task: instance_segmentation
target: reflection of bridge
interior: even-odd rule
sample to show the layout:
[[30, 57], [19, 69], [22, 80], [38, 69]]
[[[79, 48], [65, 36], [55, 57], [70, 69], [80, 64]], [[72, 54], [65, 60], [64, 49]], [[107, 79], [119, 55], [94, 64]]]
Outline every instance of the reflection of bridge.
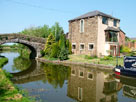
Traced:
[[40, 62], [35, 62], [37, 61], [33, 60], [31, 66], [25, 70], [17, 73], [12, 73], [13, 77], [13, 79], [12, 80], [14, 84], [22, 84], [28, 82], [36, 81], [44, 78], [43, 75], [45, 75], [44, 70], [43, 72], [43, 68], [40, 67], [41, 62], [40, 64]]
[[32, 58], [32, 59], [36, 57], [40, 57], [41, 55], [40, 56], [40, 51], [44, 49], [44, 44], [45, 46], [46, 40], [43, 38], [34, 37], [18, 34], [3, 34], [1, 35], [0, 36], [0, 45], [6, 43], [19, 43], [24, 45], [28, 47], [31, 51], [30, 58]]

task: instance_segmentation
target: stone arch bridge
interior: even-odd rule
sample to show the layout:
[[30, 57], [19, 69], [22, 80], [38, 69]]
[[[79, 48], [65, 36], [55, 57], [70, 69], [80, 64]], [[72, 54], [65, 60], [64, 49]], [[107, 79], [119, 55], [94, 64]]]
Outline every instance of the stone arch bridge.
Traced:
[[40, 51], [43, 50], [46, 42], [45, 38], [35, 37], [25, 35], [19, 34], [0, 34], [0, 46], [1, 44], [10, 43], [18, 43], [22, 44], [26, 46], [31, 50], [30, 57], [32, 59], [38, 58], [42, 56], [41, 55]]

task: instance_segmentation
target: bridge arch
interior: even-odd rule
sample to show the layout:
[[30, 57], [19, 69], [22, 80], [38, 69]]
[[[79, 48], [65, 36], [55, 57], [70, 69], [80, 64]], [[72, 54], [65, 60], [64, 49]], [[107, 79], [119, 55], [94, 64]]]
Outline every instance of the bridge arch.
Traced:
[[41, 55], [40, 51], [43, 50], [45, 45], [46, 41], [45, 39], [36, 37], [32, 37], [24, 35], [16, 34], [2, 34], [4, 35], [0, 35], [0, 46], [1, 44], [10, 43], [18, 43], [22, 44], [26, 46], [31, 50], [30, 57], [32, 59], [38, 58], [42, 56]]

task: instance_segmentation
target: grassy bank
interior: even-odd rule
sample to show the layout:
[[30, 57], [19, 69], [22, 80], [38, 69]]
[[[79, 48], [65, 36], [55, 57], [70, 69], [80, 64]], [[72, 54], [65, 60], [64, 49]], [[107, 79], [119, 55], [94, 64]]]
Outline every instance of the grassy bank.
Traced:
[[18, 88], [17, 89], [11, 81], [10, 82], [11, 75], [12, 74], [8, 73], [5, 71], [1, 69], [4, 64], [8, 62], [8, 59], [6, 58], [0, 58], [0, 102], [34, 102], [34, 100], [32, 100], [27, 96], [26, 95], [22, 90], [21, 92]]
[[[90, 57], [86, 55], [69, 55], [69, 61], [76, 62], [88, 63], [95, 64], [101, 64], [111, 66], [116, 66], [116, 57], [108, 57], [100, 58], [94, 57]], [[123, 65], [123, 58], [118, 58], [118, 63], [121, 65]]]

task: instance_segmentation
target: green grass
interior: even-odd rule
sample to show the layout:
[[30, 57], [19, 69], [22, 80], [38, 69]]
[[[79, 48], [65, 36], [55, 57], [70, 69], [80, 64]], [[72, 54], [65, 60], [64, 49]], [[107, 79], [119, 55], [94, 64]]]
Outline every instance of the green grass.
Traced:
[[48, 56], [44, 56], [43, 58], [47, 60], [54, 61], [59, 59], [57, 58], [52, 58]]
[[[86, 55], [69, 55], [69, 61], [76, 62], [86, 63], [99, 64], [107, 65], [112, 66], [116, 66], [116, 57], [106, 57], [108, 58], [104, 57], [105, 58], [90, 57]], [[119, 58], [118, 61], [119, 64], [122, 65], [123, 65], [123, 58]]]
[[33, 102], [35, 101], [31, 99], [27, 96], [22, 96], [27, 94], [24, 93], [24, 91], [20, 90], [14, 86], [12, 82], [11, 83], [10, 79], [12, 76], [12, 75], [4, 70], [1, 69], [3, 65], [5, 65], [8, 61], [8, 59], [4, 57], [0, 58], [0, 102]]
[[14, 87], [13, 83], [9, 80], [9, 73], [6, 72], [1, 69], [0, 70], [0, 102], [33, 102], [35, 101], [31, 99], [27, 96], [25, 96], [21, 95], [25, 93], [24, 92], [19, 90], [19, 89]]

